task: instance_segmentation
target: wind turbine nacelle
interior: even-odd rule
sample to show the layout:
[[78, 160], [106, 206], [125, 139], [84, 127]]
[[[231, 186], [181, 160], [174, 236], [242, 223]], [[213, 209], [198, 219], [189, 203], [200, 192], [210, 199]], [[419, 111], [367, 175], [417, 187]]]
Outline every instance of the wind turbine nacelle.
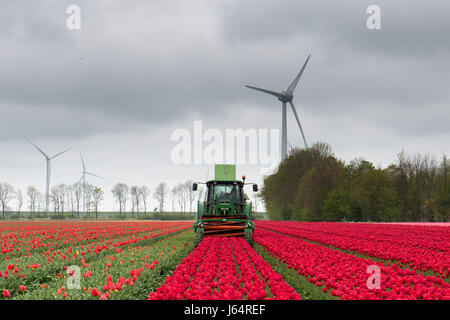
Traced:
[[282, 102], [288, 102], [292, 101], [293, 97], [292, 93], [289, 93], [285, 91], [284, 92], [283, 90], [281, 98], [280, 96], [279, 99]]

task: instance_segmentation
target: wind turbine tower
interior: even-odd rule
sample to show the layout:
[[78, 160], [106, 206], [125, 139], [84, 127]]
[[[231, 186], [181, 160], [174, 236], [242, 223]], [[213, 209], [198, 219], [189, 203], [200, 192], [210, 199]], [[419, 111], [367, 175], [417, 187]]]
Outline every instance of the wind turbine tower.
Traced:
[[47, 214], [49, 210], [49, 192], [50, 186], [51, 166], [51, 160], [68, 151], [71, 150], [70, 148], [61, 152], [58, 153], [50, 157], [46, 154], [35, 144], [32, 141], [28, 140], [29, 144], [30, 143], [45, 157], [46, 161], [46, 190], [45, 199], [46, 205], [45, 210]]
[[286, 104], [289, 103], [291, 107], [301, 132], [306, 149], [308, 147], [304, 133], [293, 101], [293, 93], [297, 85], [299, 80], [303, 73], [310, 58], [310, 54], [306, 60], [303, 66], [299, 72], [297, 76], [285, 91], [279, 92], [274, 91], [256, 87], [248, 85], [245, 87], [252, 89], [268, 94], [272, 95], [278, 98], [282, 103], [282, 135], [281, 142], [282, 140], [281, 151], [281, 160], [284, 160], [287, 156], [287, 125]]
[[80, 156], [82, 164], [83, 169], [82, 171], [82, 175], [80, 179], [77, 183], [77, 185], [81, 182], [82, 182], [83, 190], [83, 206], [84, 212], [87, 212], [86, 207], [86, 175], [89, 175], [94, 176], [99, 178], [103, 178], [102, 177], [93, 173], [87, 172], [83, 157], [82, 156], [81, 152], [80, 151]]

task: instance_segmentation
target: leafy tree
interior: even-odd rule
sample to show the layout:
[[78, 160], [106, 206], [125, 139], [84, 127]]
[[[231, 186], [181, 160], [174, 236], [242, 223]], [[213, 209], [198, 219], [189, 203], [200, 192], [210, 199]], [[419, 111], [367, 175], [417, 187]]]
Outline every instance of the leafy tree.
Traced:
[[450, 162], [445, 153], [439, 166], [438, 175], [436, 182], [436, 192], [435, 190], [436, 205], [435, 220], [446, 221], [450, 218]]
[[376, 169], [364, 173], [360, 178], [358, 185], [355, 191], [357, 201], [362, 210], [363, 218], [364, 221], [393, 221], [398, 219], [398, 199], [394, 185], [386, 171], [380, 169]]
[[344, 167], [343, 163], [330, 156], [326, 158], [318, 160], [313, 167], [313, 168], [306, 172], [302, 178], [294, 201], [298, 209], [306, 209], [307, 214], [306, 219], [309, 221], [321, 221], [325, 219], [322, 210], [325, 200], [332, 189], [338, 187], [342, 181]]
[[269, 218], [275, 220], [294, 220], [315, 221], [326, 220], [339, 221], [343, 219], [353, 221], [447, 221], [450, 216], [450, 164], [445, 154], [439, 164], [433, 156], [417, 154], [409, 155], [403, 151], [399, 154], [396, 162], [390, 165], [386, 169], [376, 168], [372, 163], [361, 158], [357, 158], [346, 164], [336, 159], [329, 144], [320, 142], [307, 149], [293, 149], [287, 158], [281, 162], [276, 172], [266, 177], [260, 194], [268, 212]]
[[342, 188], [335, 188], [329, 193], [326, 199], [322, 208], [323, 216], [326, 221], [347, 221], [351, 219], [352, 206], [349, 200], [347, 192]]
[[296, 196], [301, 179], [306, 172], [311, 169], [315, 162], [319, 160], [333, 155], [330, 145], [322, 142], [314, 143], [309, 149], [299, 149], [295, 148], [290, 152], [289, 156], [280, 163], [277, 172], [265, 178], [263, 187], [260, 192], [261, 198], [265, 205], [270, 219], [275, 220], [289, 220], [293, 218], [293, 214], [296, 210], [293, 200]]
[[345, 217], [351, 221], [363, 221], [362, 210], [355, 198], [355, 190], [357, 186], [362, 175], [375, 169], [374, 165], [370, 162], [362, 158], [355, 158], [346, 165], [344, 170], [342, 187], [344, 188], [347, 198], [347, 202], [350, 208], [348, 213], [349, 214]]

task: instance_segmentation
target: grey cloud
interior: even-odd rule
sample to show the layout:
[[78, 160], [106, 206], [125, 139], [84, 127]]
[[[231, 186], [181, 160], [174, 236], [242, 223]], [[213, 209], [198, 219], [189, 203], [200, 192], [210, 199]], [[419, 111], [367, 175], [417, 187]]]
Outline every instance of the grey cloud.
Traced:
[[[427, 55], [436, 50], [448, 51], [450, 47], [446, 32], [449, 28], [448, 17], [450, 13], [450, 3], [444, 0], [396, 2], [387, 0], [370, 1], [366, 0], [317, 1], [311, 0], [301, 1], [293, 0], [265, 1], [249, 0], [243, 5], [242, 1], [227, 1], [222, 6], [225, 31], [231, 41], [285, 41], [292, 37], [312, 35], [317, 37], [319, 41], [326, 39], [332, 41], [337, 45], [351, 46], [355, 50], [366, 52], [375, 52], [383, 54], [415, 55], [419, 53]], [[383, 31], [373, 32], [365, 28], [367, 16], [366, 12], [367, 6], [377, 4], [381, 9]]]
[[[107, 1], [80, 1], [83, 19], [81, 31], [72, 32], [65, 29], [65, 9], [71, 2], [34, 1], [23, 8], [15, 2], [2, 3], [0, 14], [0, 46], [3, 50], [0, 60], [0, 110], [6, 119], [0, 130], [0, 139], [17, 139], [25, 136], [54, 136], [83, 137], [103, 132], [124, 131], [178, 121], [193, 113], [223, 116], [225, 110], [239, 100], [260, 105], [261, 111], [279, 107], [275, 99], [248, 90], [242, 86], [247, 83], [278, 90], [284, 89], [295, 76], [307, 55], [312, 53], [312, 59], [296, 91], [295, 102], [301, 114], [303, 110], [315, 115], [335, 113], [353, 115], [370, 114], [382, 125], [414, 135], [418, 133], [401, 121], [402, 113], [419, 115], [430, 111], [427, 106], [432, 105], [439, 109], [439, 120], [434, 127], [431, 122], [437, 115], [428, 115], [430, 123], [420, 135], [447, 129], [443, 122], [449, 119], [448, 102], [449, 41], [445, 41], [450, 5], [443, 1], [411, 1], [406, 5], [390, 1], [377, 1], [382, 9], [382, 30], [370, 31], [365, 28], [365, 10], [371, 1], [253, 1], [202, 2], [199, 12], [182, 10], [182, 1], [139, 1], [132, 5]], [[391, 120], [384, 118], [388, 113], [392, 116]]]

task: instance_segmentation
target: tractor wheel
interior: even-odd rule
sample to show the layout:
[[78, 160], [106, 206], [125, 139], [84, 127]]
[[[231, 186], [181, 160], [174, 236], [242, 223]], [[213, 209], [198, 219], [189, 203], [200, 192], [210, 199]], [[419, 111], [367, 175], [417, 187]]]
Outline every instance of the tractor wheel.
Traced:
[[253, 249], [254, 245], [253, 232], [249, 231], [251, 232], [245, 232], [245, 239]]
[[196, 236], [196, 242], [195, 246], [197, 247], [202, 241], [204, 236], [204, 233], [201, 231], [197, 231]]

